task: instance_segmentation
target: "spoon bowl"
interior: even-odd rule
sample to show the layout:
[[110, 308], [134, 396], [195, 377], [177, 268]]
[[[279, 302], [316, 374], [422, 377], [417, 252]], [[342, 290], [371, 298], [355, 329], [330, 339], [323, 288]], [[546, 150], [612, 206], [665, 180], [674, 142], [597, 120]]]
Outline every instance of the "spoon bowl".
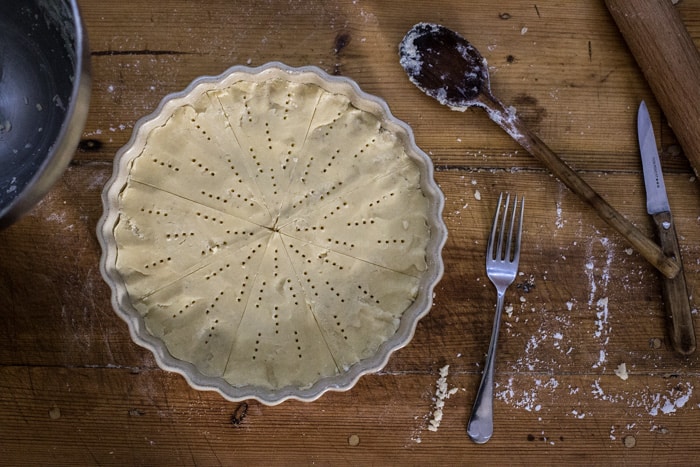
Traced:
[[476, 48], [450, 29], [430, 23], [419, 23], [411, 29], [400, 44], [400, 62], [409, 77], [410, 81], [431, 97], [453, 109], [462, 111], [471, 106], [480, 105], [479, 96], [484, 92], [490, 94], [489, 77], [487, 63]]

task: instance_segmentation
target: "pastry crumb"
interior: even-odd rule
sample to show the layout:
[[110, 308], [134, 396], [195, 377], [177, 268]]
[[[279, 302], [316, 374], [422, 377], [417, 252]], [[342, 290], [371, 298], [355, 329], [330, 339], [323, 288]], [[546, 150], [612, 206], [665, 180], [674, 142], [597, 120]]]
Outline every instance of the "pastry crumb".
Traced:
[[446, 380], [449, 373], [449, 365], [446, 365], [439, 369], [439, 377], [436, 383], [436, 390], [434, 398], [434, 407], [428, 426], [428, 431], [437, 432], [443, 418], [444, 413], [443, 411], [445, 403], [444, 401], [457, 392], [459, 388], [448, 389], [447, 381]]
[[627, 372], [626, 366], [625, 362], [618, 365], [618, 366], [614, 371], [615, 375], [619, 377], [619, 378], [623, 380], [627, 380], [629, 376]]
[[505, 312], [509, 318], [512, 317], [512, 316], [514, 309], [513, 305], [511, 304], [510, 304], [505, 307]]

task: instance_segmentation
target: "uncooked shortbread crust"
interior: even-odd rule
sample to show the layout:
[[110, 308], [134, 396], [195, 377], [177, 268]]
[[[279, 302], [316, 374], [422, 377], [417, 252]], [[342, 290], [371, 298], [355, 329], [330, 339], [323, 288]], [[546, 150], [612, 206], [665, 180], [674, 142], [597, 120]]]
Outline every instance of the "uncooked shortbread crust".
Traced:
[[372, 114], [354, 107], [346, 96], [329, 92], [316, 85], [276, 78], [258, 82], [242, 81], [202, 93], [174, 111], [165, 124], [151, 131], [141, 154], [134, 159], [119, 199], [119, 219], [114, 232], [117, 243], [117, 268], [123, 279], [133, 307], [141, 314], [150, 333], [163, 340], [172, 356], [191, 363], [206, 376], [222, 377], [233, 386], [256, 386], [274, 389], [287, 386], [308, 387], [321, 378], [341, 373], [357, 362], [376, 353], [379, 346], [396, 332], [401, 315], [415, 299], [421, 274], [427, 270], [426, 248], [429, 237], [428, 203], [419, 185], [420, 168], [405, 152], [402, 142]]

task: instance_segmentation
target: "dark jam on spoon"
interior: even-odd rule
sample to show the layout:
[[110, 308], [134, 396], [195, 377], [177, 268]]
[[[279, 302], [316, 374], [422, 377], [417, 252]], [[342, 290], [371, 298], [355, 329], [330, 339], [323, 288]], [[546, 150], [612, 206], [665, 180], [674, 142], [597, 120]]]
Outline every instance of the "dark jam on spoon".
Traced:
[[400, 62], [412, 83], [444, 105], [455, 108], [469, 107], [476, 104], [475, 99], [483, 92], [489, 92], [487, 60], [465, 39], [456, 33], [442, 26], [429, 23], [418, 23], [405, 36], [399, 46]]

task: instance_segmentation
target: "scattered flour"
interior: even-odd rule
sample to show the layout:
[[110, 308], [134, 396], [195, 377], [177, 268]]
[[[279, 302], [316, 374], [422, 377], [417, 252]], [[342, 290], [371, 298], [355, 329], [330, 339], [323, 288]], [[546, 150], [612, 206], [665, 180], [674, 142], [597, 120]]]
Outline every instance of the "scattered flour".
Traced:
[[688, 382], [680, 383], [663, 391], [659, 391], [655, 392], [650, 389], [643, 392], [634, 392], [606, 393], [601, 386], [600, 379], [596, 379], [593, 384], [591, 392], [594, 398], [613, 403], [620, 403], [625, 402], [629, 408], [637, 408], [642, 410], [648, 415], [654, 417], [661, 415], [668, 415], [674, 413], [679, 409], [684, 407], [688, 402], [693, 392], [693, 386]]
[[[700, 408], [700, 404], [692, 403], [693, 386], [690, 381], [673, 382], [656, 381], [656, 385], [630, 389], [626, 386], [614, 385], [613, 391], [605, 385], [613, 382], [594, 376], [589, 388], [560, 384], [556, 377], [547, 376], [566, 366], [576, 355], [573, 347], [575, 340], [586, 334], [592, 342], [595, 360], [591, 367], [601, 375], [612, 373], [623, 381], [629, 379], [626, 363], [619, 363], [611, 373], [606, 368], [609, 359], [607, 349], [612, 333], [610, 321], [610, 299], [604, 295], [608, 293], [609, 272], [614, 257], [606, 238], [596, 245], [609, 249], [604, 264], [599, 264], [601, 256], [596, 256], [593, 248], [585, 267], [585, 272], [590, 281], [589, 299], [587, 304], [572, 298], [564, 304], [563, 308], [554, 313], [544, 305], [538, 310], [521, 309], [514, 319], [507, 321], [506, 332], [512, 337], [517, 337], [517, 323], [537, 319], [542, 322], [532, 336], [519, 336], [523, 342], [523, 353], [510, 367], [511, 375], [505, 384], [497, 382], [494, 394], [496, 399], [510, 406], [530, 412], [544, 414], [548, 413], [548, 402], [557, 399], [557, 393], [567, 394], [580, 402], [572, 404], [567, 415], [576, 420], [597, 416], [584, 401], [592, 399], [626, 407], [628, 411], [634, 411], [635, 419], [648, 421], [651, 431], [660, 430], [655, 418], [673, 415], [680, 410]], [[590, 329], [582, 332], [578, 322], [569, 315], [580, 307], [591, 314]], [[625, 429], [624, 425], [614, 425], [610, 433], [611, 440], [624, 438], [624, 432], [636, 431], [638, 422], [634, 422]], [[548, 319], [542, 319], [536, 316], [547, 311]]]
[[6, 193], [12, 193], [16, 191], [17, 189], [17, 184], [16, 186], [17, 181], [16, 177], [12, 177], [10, 184], [12, 184], [7, 188]]
[[[544, 392], [553, 393], [559, 385], [558, 380], [554, 378], [544, 379], [537, 377], [533, 377], [533, 383], [530, 389], [517, 389], [514, 384], [514, 376], [510, 376], [505, 386], [496, 388], [495, 396], [500, 400], [515, 407], [523, 409], [529, 412], [539, 412], [543, 409], [540, 400], [540, 393]], [[548, 395], [545, 400], [552, 400]]]
[[[585, 273], [589, 282], [589, 305], [592, 305], [599, 285], [606, 289], [610, 279], [610, 268], [614, 259], [614, 248], [608, 238], [601, 238], [588, 244], [586, 254], [589, 259], [585, 265]], [[598, 242], [606, 249], [605, 264], [601, 267], [597, 267], [595, 260], [599, 255], [594, 252], [594, 243]]]
[[611, 329], [608, 325], [609, 314], [608, 307], [609, 299], [607, 297], [599, 299], [596, 303], [596, 315], [594, 336], [600, 340], [602, 347], [599, 352], [599, 358], [597, 362], [593, 364], [593, 368], [604, 368], [604, 364], [606, 360], [606, 353], [605, 346], [608, 342]]
[[[609, 324], [609, 298], [605, 296], [596, 300], [596, 296], [607, 293], [608, 286], [610, 279], [610, 271], [614, 258], [614, 249], [609, 239], [604, 237], [588, 243], [587, 248], [587, 257], [590, 258], [585, 265], [585, 273], [589, 281], [589, 295], [588, 306], [595, 309], [595, 315], [593, 336], [598, 342], [600, 347], [598, 350], [598, 359], [592, 366], [593, 369], [598, 369], [605, 371], [605, 363], [607, 359], [607, 348], [612, 330]], [[601, 266], [596, 266], [595, 258], [601, 256], [595, 254], [594, 249], [598, 242], [606, 250], [605, 263]], [[598, 289], [599, 285], [601, 288], [600, 292]]]
[[563, 212], [560, 201], [557, 201], [556, 206], [556, 214], [555, 227], [556, 225], [557, 229], [563, 229], [566, 223], [563, 218]]
[[64, 211], [63, 213], [54, 212], [47, 216], [45, 221], [59, 223], [64, 223], [66, 215]]

